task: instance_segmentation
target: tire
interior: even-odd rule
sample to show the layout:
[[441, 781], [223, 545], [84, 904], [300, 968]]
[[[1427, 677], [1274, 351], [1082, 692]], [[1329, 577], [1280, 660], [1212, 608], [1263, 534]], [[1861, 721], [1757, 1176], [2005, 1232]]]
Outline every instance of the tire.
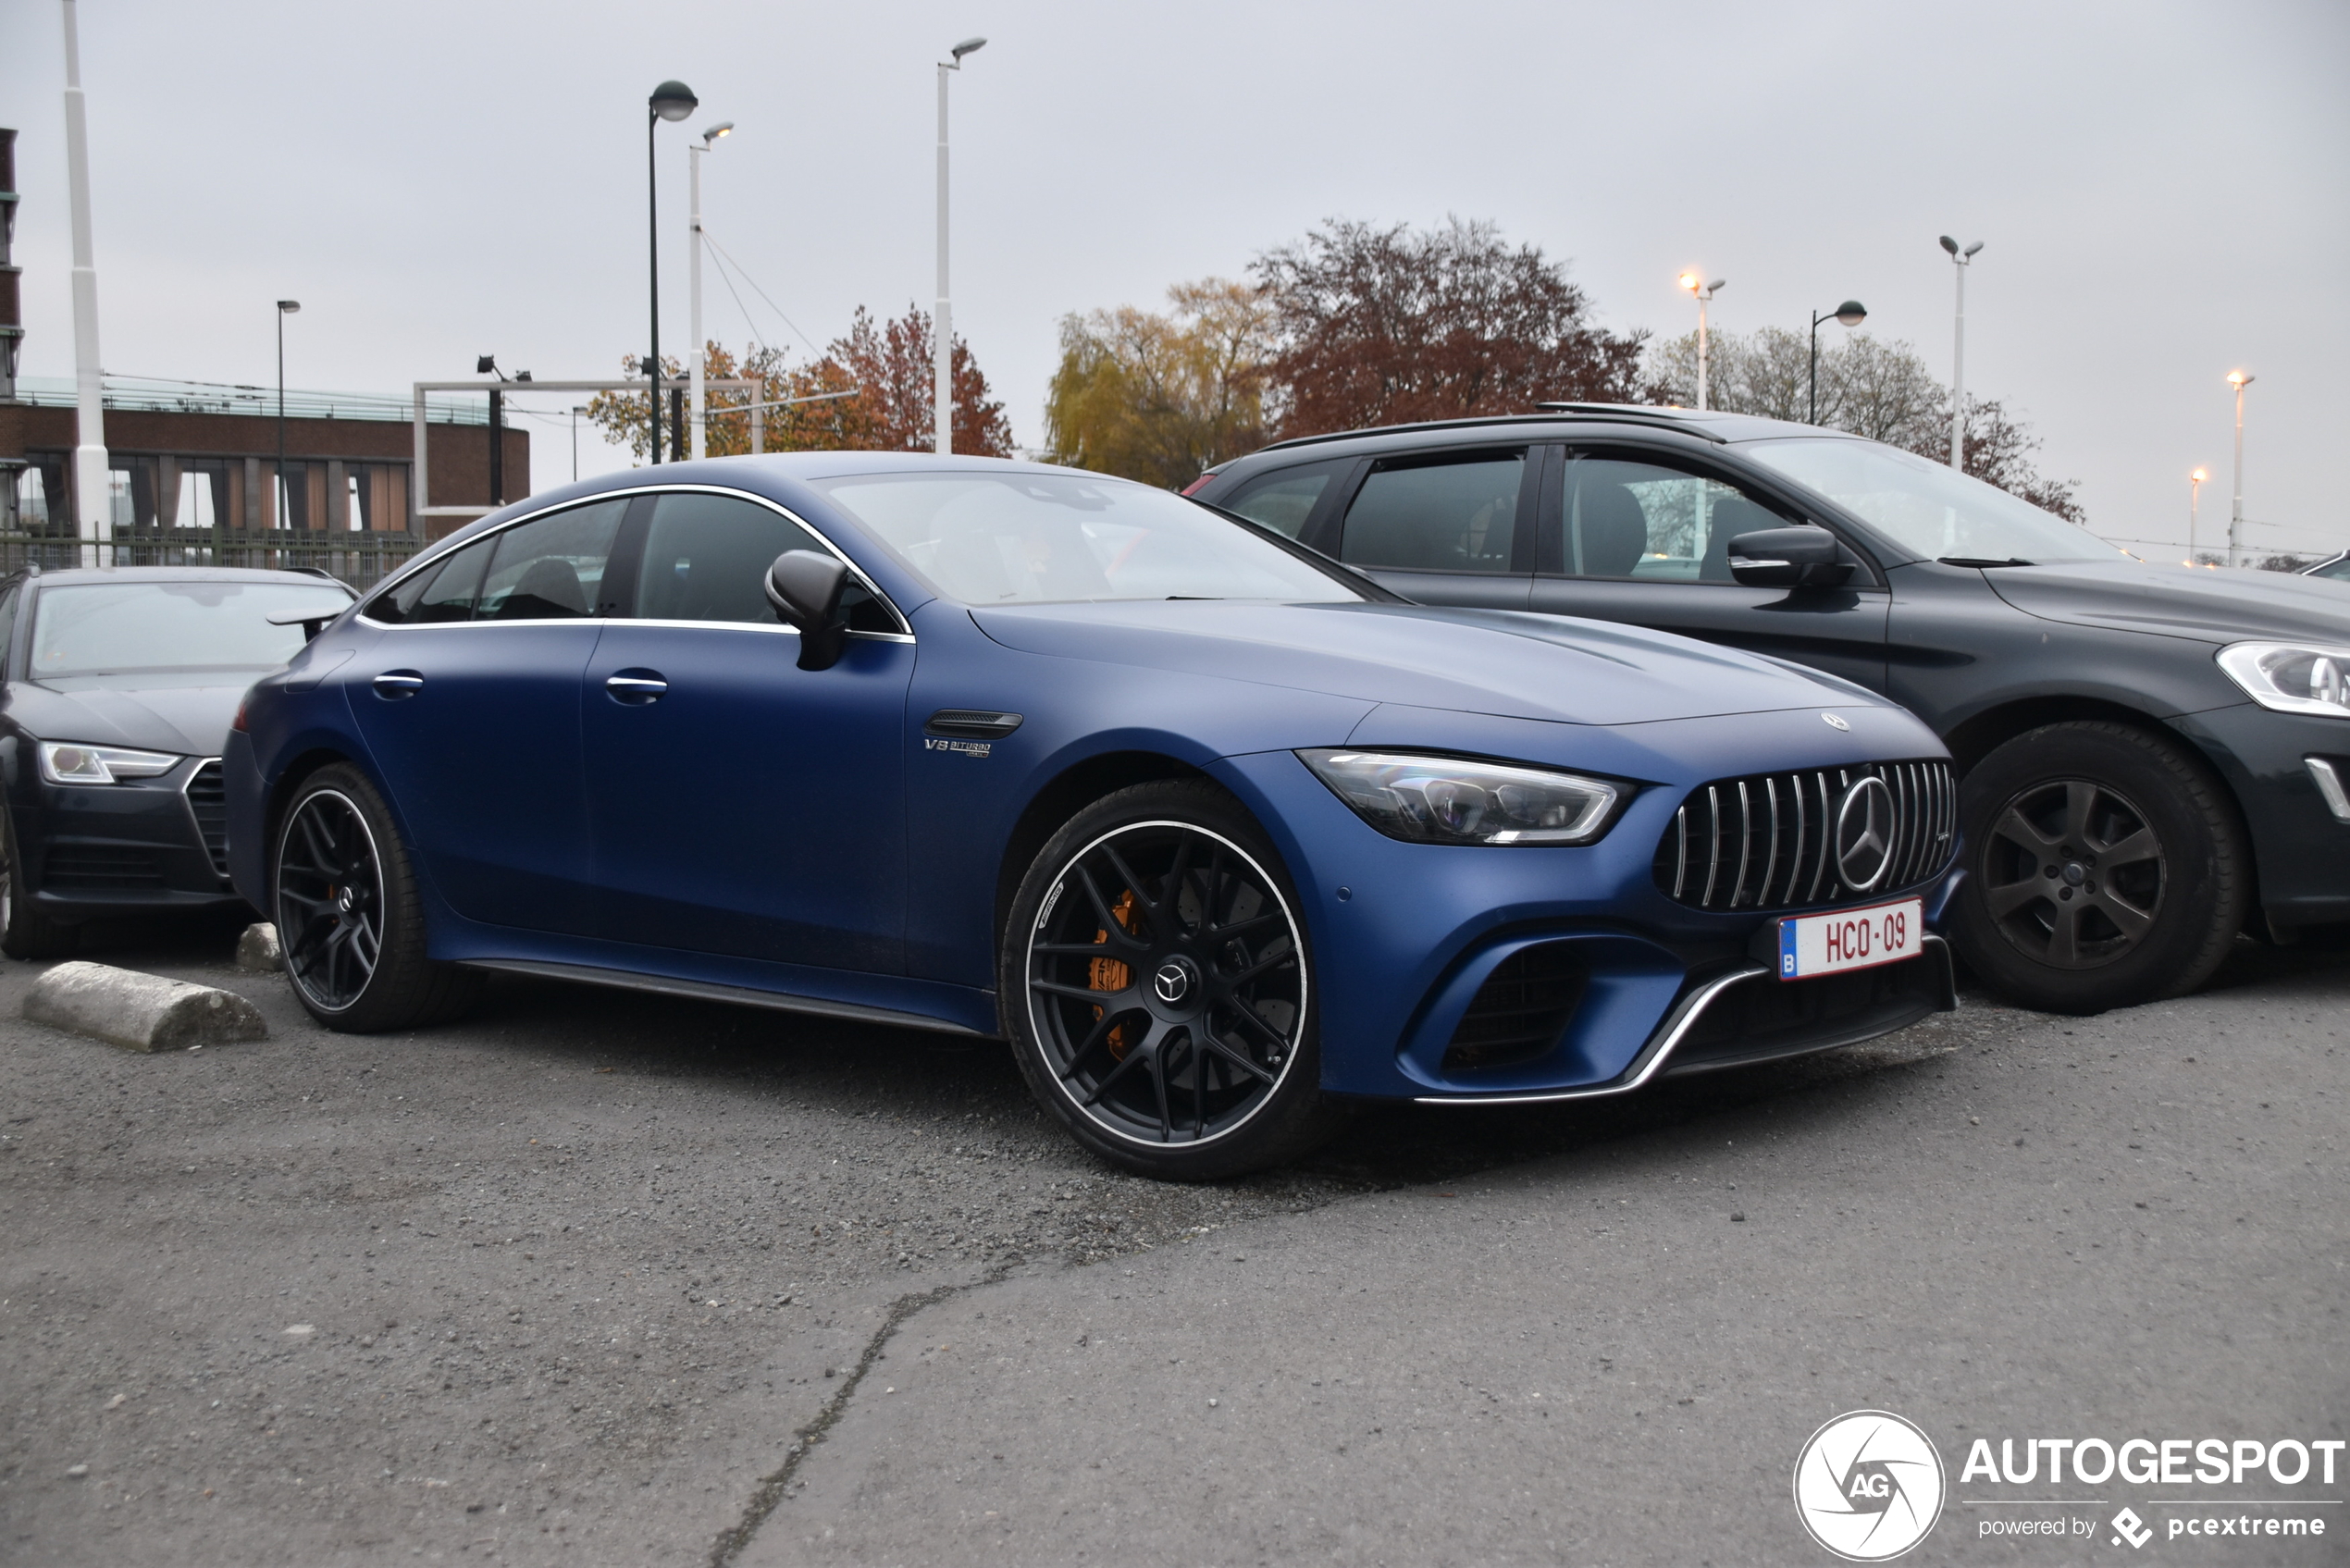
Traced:
[[1041, 850], [1014, 897], [999, 953], [999, 994], [1007, 1033], [1033, 1095], [1081, 1143], [1110, 1162], [1160, 1179], [1209, 1181], [1274, 1166], [1305, 1153], [1333, 1130], [1340, 1114], [1321, 1094], [1317, 1019], [1309, 940], [1294, 890], [1267, 839], [1233, 797], [1208, 783], [1164, 781], [1123, 788], [1080, 811]]
[[451, 1018], [469, 1004], [478, 988], [477, 976], [427, 957], [421, 899], [408, 852], [381, 797], [364, 774], [347, 763], [320, 768], [299, 785], [278, 825], [270, 867], [273, 905], [288, 979], [306, 1009], [329, 1030], [363, 1033], [403, 1030]]
[[63, 958], [80, 949], [82, 927], [61, 921], [47, 915], [29, 895], [23, 895], [18, 870], [22, 862], [12, 813], [0, 807], [0, 950], [11, 957], [29, 960]]
[[1997, 993], [2030, 1007], [2085, 1015], [2191, 992], [2210, 977], [2244, 925], [2251, 898], [2252, 869], [2245, 831], [2222, 784], [2196, 759], [2158, 734], [2111, 722], [2072, 722], [2044, 726], [2002, 744], [1968, 773], [1960, 789], [1967, 868], [1952, 936], [1967, 964]]

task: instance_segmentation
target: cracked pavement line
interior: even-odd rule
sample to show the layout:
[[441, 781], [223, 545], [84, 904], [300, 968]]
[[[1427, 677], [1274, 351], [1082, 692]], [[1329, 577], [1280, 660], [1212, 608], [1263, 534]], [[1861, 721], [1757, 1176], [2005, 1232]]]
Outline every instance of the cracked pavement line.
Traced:
[[907, 1294], [895, 1301], [840, 1387], [811, 1421], [797, 1430], [781, 1466], [759, 1482], [737, 1522], [715, 1539], [710, 1559], [711, 1568], [724, 1568], [747, 1547], [785, 1496], [798, 1469], [846, 1413], [851, 1399], [890, 1340], [906, 1322], [925, 1309], [968, 1292], [1004, 1281], [1022, 1260], [1015, 1258], [999, 1265], [976, 1280]]

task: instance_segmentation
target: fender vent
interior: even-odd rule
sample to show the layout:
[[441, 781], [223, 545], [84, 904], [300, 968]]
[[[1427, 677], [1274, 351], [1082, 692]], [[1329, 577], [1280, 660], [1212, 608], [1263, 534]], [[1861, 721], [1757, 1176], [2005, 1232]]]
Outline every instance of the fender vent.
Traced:
[[1570, 942], [1552, 942], [1524, 948], [1503, 960], [1478, 989], [1449, 1042], [1441, 1065], [1445, 1072], [1497, 1068], [1533, 1059], [1555, 1046], [1585, 989], [1588, 972]]

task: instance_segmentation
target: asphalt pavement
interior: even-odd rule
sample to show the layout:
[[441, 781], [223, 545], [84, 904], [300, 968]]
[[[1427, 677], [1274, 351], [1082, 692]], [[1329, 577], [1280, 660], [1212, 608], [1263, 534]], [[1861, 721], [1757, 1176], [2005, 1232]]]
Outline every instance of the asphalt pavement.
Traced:
[[[2030, 1486], [1960, 1478], [1973, 1438], [2344, 1438], [2350, 1236], [2343, 1114], [2350, 1088], [2350, 957], [2245, 947], [2206, 995], [2075, 1021], [1984, 1002], [1861, 1049], [1675, 1083], [1638, 1099], [1535, 1111], [1379, 1110], [1303, 1168], [1213, 1188], [1125, 1178], [1082, 1154], [1032, 1108], [1000, 1047], [502, 978], [465, 1023], [408, 1036], [340, 1037], [312, 1026], [278, 979], [227, 968], [231, 933], [130, 933], [100, 958], [237, 990], [268, 1016], [269, 1041], [144, 1057], [19, 1020], [34, 965], [0, 962], [0, 1562], [37, 1563], [1823, 1563], [1789, 1494], [1805, 1438], [1843, 1411], [1891, 1410], [1930, 1433], [1949, 1473], [1939, 1524], [1905, 1562], [2350, 1561], [2350, 1462], [2332, 1485]], [[2170, 1522], [2254, 1507], [2335, 1523], [2331, 1537], [2173, 1537]], [[2006, 1534], [2061, 1501], [2079, 1539]], [[2103, 1521], [2128, 1505], [2153, 1533], [2129, 1547]]]

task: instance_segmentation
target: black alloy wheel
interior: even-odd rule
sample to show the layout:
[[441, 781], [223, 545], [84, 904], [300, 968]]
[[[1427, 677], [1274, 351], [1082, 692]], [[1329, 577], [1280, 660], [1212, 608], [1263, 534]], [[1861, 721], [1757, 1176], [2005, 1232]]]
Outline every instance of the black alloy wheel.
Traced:
[[17, 959], [62, 958], [80, 949], [83, 928], [49, 918], [24, 886], [19, 870], [23, 861], [11, 811], [0, 806], [0, 951]]
[[2187, 993], [2208, 980], [2244, 925], [2250, 903], [2250, 854], [2232, 800], [2208, 769], [2164, 735], [2120, 722], [2077, 722], [2044, 726], [1997, 747], [1966, 775], [1960, 792], [1969, 874], [1959, 894], [1953, 940], [1971, 969], [2010, 999], [2055, 1012], [2089, 1013]]
[[421, 901], [409, 858], [386, 806], [364, 773], [340, 762], [309, 776], [293, 795], [280, 821], [272, 872], [276, 918], [287, 976], [306, 1009], [328, 1027], [355, 1033], [410, 1028], [451, 1015], [470, 1000], [478, 978], [427, 957]]
[[1279, 1163], [1321, 1134], [1329, 1118], [1319, 1103], [1310, 953], [1295, 905], [1268, 846], [1231, 797], [1211, 785], [1169, 783], [1125, 789], [1081, 813], [1049, 843], [1022, 884], [1007, 937], [1002, 995], [1023, 1069], [1038, 1097], [1089, 1147], [1145, 1174], [1202, 1180]]

